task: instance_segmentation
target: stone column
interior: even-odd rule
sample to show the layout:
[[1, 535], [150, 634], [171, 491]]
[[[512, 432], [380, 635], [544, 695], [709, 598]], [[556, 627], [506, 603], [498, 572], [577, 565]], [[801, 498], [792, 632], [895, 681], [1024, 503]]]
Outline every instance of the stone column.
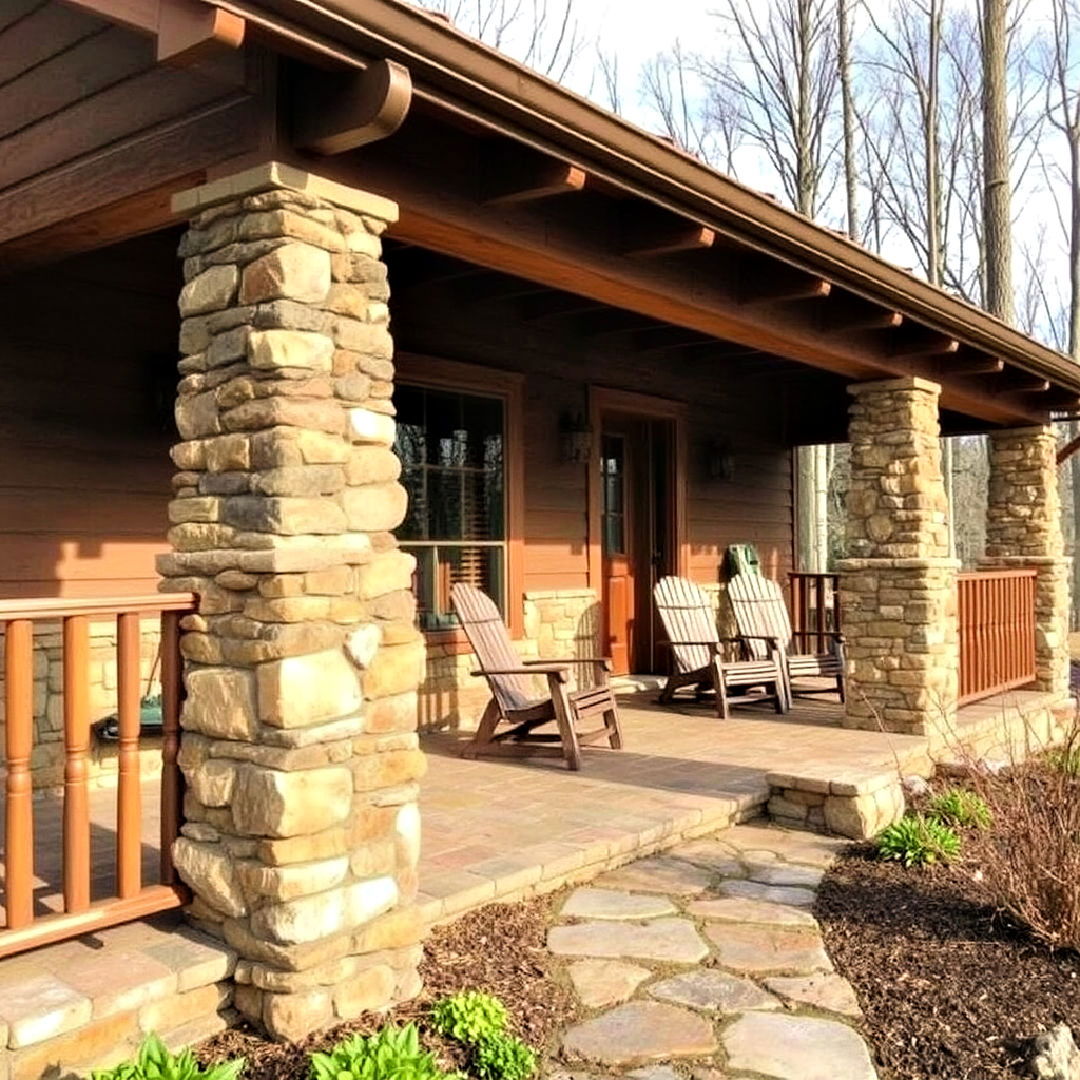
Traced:
[[1032, 567], [1037, 570], [1036, 601], [1036, 654], [1038, 690], [1066, 694], [1069, 686], [1069, 664], [1068, 645], [1070, 559], [1064, 556], [1054, 429], [1049, 425], [994, 431], [989, 436], [989, 489], [987, 515], [986, 556], [981, 564], [985, 568]]
[[847, 558], [841, 562], [841, 598], [849, 677], [846, 726], [925, 735], [947, 726], [955, 713], [958, 690], [958, 633], [955, 584], [958, 561], [948, 557], [947, 500], [941, 469], [937, 384], [913, 377], [851, 385], [853, 400], [850, 412], [851, 479], [847, 502]]
[[411, 996], [418, 992], [419, 931], [415, 905], [419, 835], [418, 786], [425, 762], [416, 735], [416, 692], [424, 654], [409, 587], [414, 559], [399, 551], [391, 531], [401, 522], [407, 501], [393, 450], [392, 352], [380, 234], [397, 213], [391, 202], [272, 163], [179, 195], [173, 207], [191, 218], [179, 252], [184, 259], [178, 425], [169, 554], [159, 559], [164, 589], [197, 592], [200, 614], [186, 619], [181, 645], [186, 664], [181, 763], [187, 783], [183, 832], [175, 847], [177, 868], [194, 893], [190, 916], [238, 950], [236, 1005], [276, 1037], [290, 1038]]

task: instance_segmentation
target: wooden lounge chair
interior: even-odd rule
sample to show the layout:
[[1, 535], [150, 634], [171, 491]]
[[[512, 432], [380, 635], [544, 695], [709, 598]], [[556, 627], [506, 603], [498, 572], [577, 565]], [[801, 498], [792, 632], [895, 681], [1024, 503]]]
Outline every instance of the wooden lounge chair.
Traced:
[[[581, 747], [606, 741], [612, 749], [620, 749], [622, 744], [616, 701], [609, 683], [610, 661], [602, 658], [575, 658], [522, 662], [514, 647], [497, 606], [483, 591], [460, 581], [451, 588], [452, 603], [480, 666], [471, 674], [486, 678], [492, 696], [482, 716], [476, 735], [463, 750], [463, 756], [474, 757], [481, 754], [562, 756], [573, 771], [581, 768]], [[574, 664], [594, 667], [597, 685], [587, 689], [574, 689], [567, 673]], [[588, 731], [579, 730], [580, 723], [600, 718], [603, 725]], [[547, 695], [538, 694], [538, 678], [546, 679]], [[541, 732], [534, 730], [554, 722], [556, 732]], [[500, 724], [511, 724], [509, 730], [496, 732]]]
[[[783, 713], [788, 707], [785, 679], [777, 656], [767, 649], [763, 657], [746, 660], [724, 660], [720, 649], [725, 640], [719, 636], [714, 610], [706, 594], [698, 585], [679, 577], [663, 577], [654, 587], [655, 603], [670, 644], [670, 671], [667, 682], [660, 696], [661, 703], [670, 705], [679, 689], [692, 686], [699, 700], [707, 691], [715, 691], [717, 713], [724, 718], [729, 718], [731, 705], [773, 701], [776, 712]], [[751, 688], [763, 688], [762, 692], [750, 693]]]
[[758, 574], [736, 574], [728, 580], [727, 591], [736, 625], [748, 656], [755, 658], [767, 655], [770, 648], [778, 650], [784, 669], [789, 701], [797, 694], [808, 695], [833, 692], [834, 687], [814, 687], [796, 686], [794, 680], [809, 677], [824, 677], [835, 681], [835, 689], [843, 702], [846, 698], [845, 661], [842, 633], [825, 631], [824, 636], [829, 639], [829, 650], [823, 653], [808, 651], [811, 642], [822, 635], [817, 631], [793, 632], [782, 589], [777, 582]]

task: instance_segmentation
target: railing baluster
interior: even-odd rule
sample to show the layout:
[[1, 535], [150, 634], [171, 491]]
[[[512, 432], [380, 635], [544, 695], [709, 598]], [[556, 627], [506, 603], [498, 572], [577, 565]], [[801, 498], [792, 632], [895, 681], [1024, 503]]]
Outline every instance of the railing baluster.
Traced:
[[5, 634], [5, 750], [6, 754], [5, 887], [6, 927], [15, 929], [28, 925], [33, 917], [33, 832], [32, 779], [29, 767], [33, 740], [33, 622], [18, 618], [7, 623]]
[[161, 691], [163, 722], [160, 823], [160, 876], [163, 884], [175, 884], [177, 879], [172, 859], [172, 844], [179, 832], [181, 817], [181, 774], [177, 763], [180, 729], [179, 718], [182, 687], [181, 678], [181, 660], [179, 650], [179, 627], [180, 613], [169, 611], [161, 614], [160, 663]]
[[119, 738], [118, 747], [117, 838], [116, 865], [118, 896], [123, 899], [133, 896], [141, 889], [141, 816], [139, 740], [140, 730], [140, 650], [141, 640], [139, 615], [135, 613], [120, 613], [117, 618], [117, 670]]
[[89, 633], [87, 616], [79, 615], [63, 619], [63, 714], [65, 755], [63, 821], [63, 889], [65, 912], [82, 912], [90, 905], [90, 821], [87, 782], [89, 743]]

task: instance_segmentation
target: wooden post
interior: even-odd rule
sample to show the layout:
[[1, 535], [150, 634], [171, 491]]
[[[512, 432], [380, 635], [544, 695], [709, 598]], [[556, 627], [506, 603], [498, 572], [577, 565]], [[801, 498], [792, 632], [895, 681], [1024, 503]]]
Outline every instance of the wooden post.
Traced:
[[90, 823], [87, 784], [87, 762], [89, 747], [89, 636], [87, 616], [69, 616], [63, 620], [63, 713], [65, 754], [63, 824], [63, 888], [65, 911], [70, 913], [84, 911], [90, 904]]
[[163, 726], [160, 821], [160, 879], [163, 884], [175, 884], [177, 880], [172, 854], [172, 845], [179, 832], [181, 813], [181, 775], [177, 762], [180, 735], [181, 663], [179, 648], [179, 628], [180, 612], [163, 612], [161, 618], [160, 648], [161, 652], [161, 687]]
[[140, 619], [137, 613], [127, 612], [117, 616], [117, 669], [119, 740], [118, 753], [117, 840], [116, 863], [118, 896], [123, 899], [136, 895], [141, 887], [141, 814], [139, 746], [140, 724]]
[[18, 619], [7, 623], [5, 641], [5, 712], [6, 722], [5, 743], [6, 755], [5, 888], [6, 922], [9, 930], [29, 925], [33, 916], [33, 834], [32, 781], [29, 767], [33, 738], [33, 625], [30, 620]]

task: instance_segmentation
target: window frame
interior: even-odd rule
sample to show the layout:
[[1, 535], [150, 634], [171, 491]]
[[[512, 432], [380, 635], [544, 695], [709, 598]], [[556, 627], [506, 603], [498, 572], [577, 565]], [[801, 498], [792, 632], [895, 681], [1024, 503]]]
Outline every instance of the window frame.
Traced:
[[[523, 532], [524, 510], [523, 411], [524, 374], [406, 351], [399, 351], [396, 356], [395, 384], [499, 399], [503, 406], [504, 433], [505, 547], [505, 617], [511, 636], [519, 640], [524, 634], [524, 599]], [[466, 637], [461, 627], [448, 627], [423, 631], [428, 644], [467, 645]], [[399, 540], [399, 544], [408, 545], [409, 541]]]

